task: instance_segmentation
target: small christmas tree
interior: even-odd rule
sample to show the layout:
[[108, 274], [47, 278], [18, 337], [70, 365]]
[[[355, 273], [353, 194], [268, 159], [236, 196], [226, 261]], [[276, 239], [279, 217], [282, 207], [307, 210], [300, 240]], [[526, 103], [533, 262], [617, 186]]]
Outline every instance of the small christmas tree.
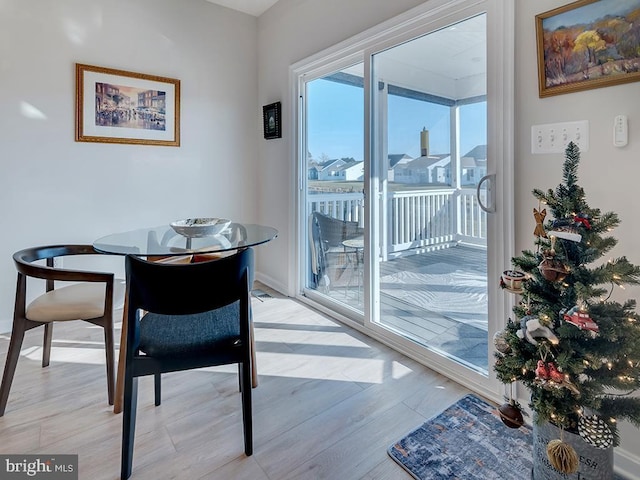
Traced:
[[[640, 399], [630, 395], [640, 387], [640, 318], [635, 311], [636, 301], [628, 300], [621, 304], [611, 299], [614, 287], [640, 283], [640, 268], [632, 264], [624, 257], [607, 260], [603, 258], [618, 242], [606, 234], [620, 224], [617, 214], [590, 208], [586, 201], [584, 190], [577, 183], [577, 173], [580, 156], [578, 147], [570, 142], [565, 153], [563, 181], [555, 190], [532, 190], [539, 203], [539, 208], [534, 210], [535, 226], [535, 251], [526, 250], [512, 260], [515, 270], [505, 271], [500, 286], [520, 295], [521, 302], [513, 308], [515, 316], [495, 337], [496, 353], [495, 369], [498, 379], [504, 383], [521, 382], [531, 392], [530, 405], [537, 423], [550, 422], [562, 429], [578, 433], [588, 443], [603, 448], [619, 444], [615, 420], [625, 419], [640, 427]], [[563, 473], [571, 473], [577, 470], [577, 459], [555, 465], [550, 443], [547, 451], [552, 465]], [[551, 218], [547, 220], [547, 208]]]

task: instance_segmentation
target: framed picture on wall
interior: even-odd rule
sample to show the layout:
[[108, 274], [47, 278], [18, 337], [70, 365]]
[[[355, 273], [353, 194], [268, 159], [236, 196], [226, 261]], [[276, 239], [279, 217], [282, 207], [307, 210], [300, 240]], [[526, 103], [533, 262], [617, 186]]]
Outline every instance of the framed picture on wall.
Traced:
[[536, 16], [537, 51], [538, 57], [539, 96], [544, 97], [631, 82], [640, 80], [640, 0], [580, 0]]
[[282, 138], [281, 129], [281, 101], [263, 106], [263, 130], [265, 139]]
[[180, 81], [175, 79], [127, 71], [80, 64], [76, 64], [76, 117], [75, 140], [79, 142], [95, 142], [171, 146], [180, 146]]

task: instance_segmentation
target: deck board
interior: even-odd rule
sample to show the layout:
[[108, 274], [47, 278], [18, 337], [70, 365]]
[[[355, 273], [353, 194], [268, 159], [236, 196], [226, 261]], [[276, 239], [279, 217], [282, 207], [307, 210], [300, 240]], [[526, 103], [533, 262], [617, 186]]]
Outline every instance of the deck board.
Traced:
[[[444, 353], [486, 371], [489, 363], [487, 331], [456, 321], [441, 314], [426, 310], [383, 291], [380, 296], [382, 322], [396, 331], [404, 332], [405, 336], [420, 344], [435, 348]], [[380, 276], [382, 277], [400, 272], [412, 272], [419, 271], [430, 265], [443, 264], [453, 265], [457, 269], [477, 273], [486, 277], [486, 250], [470, 246], [459, 245], [447, 248], [442, 248], [427, 252], [394, 258], [380, 264]], [[358, 286], [347, 281], [346, 284], [338, 282], [336, 287], [327, 293], [334, 300], [344, 303], [362, 311], [364, 296], [362, 292], [357, 291]], [[344, 271], [343, 277], [354, 276], [352, 272]]]

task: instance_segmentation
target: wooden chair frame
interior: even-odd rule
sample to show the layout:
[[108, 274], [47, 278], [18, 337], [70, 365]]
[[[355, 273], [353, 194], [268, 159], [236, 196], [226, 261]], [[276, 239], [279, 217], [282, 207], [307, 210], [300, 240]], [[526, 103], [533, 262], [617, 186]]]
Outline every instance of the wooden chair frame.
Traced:
[[[57, 245], [29, 248], [17, 252], [12, 256], [18, 272], [12, 333], [0, 389], [0, 416], [4, 415], [25, 332], [40, 326], [44, 326], [44, 333], [42, 366], [47, 367], [50, 362], [51, 346], [54, 320], [45, 322], [31, 320], [26, 317], [27, 305], [27, 277], [46, 280], [46, 293], [54, 290], [56, 281], [73, 282], [99, 282], [105, 284], [105, 302], [102, 316], [83, 320], [102, 327], [104, 331], [106, 358], [108, 397], [109, 404], [113, 406], [114, 396], [115, 370], [114, 362], [115, 353], [113, 326], [114, 273], [54, 268], [54, 258], [79, 255], [102, 255], [90, 245]], [[46, 259], [46, 266], [33, 263]]]

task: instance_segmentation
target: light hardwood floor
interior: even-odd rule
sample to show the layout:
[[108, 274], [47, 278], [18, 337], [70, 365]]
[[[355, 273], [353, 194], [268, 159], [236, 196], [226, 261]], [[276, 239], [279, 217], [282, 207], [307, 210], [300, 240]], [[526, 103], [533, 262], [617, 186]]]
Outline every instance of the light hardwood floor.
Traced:
[[[152, 377], [140, 379], [136, 437], [132, 479], [234, 479], [259, 480], [315, 479], [407, 479], [411, 477], [386, 455], [387, 446], [470, 391], [423, 366], [297, 302], [274, 294], [274, 298], [253, 299], [260, 386], [253, 390], [254, 455], [244, 456], [240, 402], [236, 367], [220, 367], [164, 375], [162, 406], [154, 407]], [[51, 366], [41, 369], [41, 330], [28, 331], [4, 418], [0, 417], [0, 453], [79, 454], [79, 479], [119, 479], [120, 466], [121, 415], [114, 415], [107, 402], [102, 329], [82, 322], [55, 325]], [[9, 335], [0, 335], [0, 365], [3, 369]]]

